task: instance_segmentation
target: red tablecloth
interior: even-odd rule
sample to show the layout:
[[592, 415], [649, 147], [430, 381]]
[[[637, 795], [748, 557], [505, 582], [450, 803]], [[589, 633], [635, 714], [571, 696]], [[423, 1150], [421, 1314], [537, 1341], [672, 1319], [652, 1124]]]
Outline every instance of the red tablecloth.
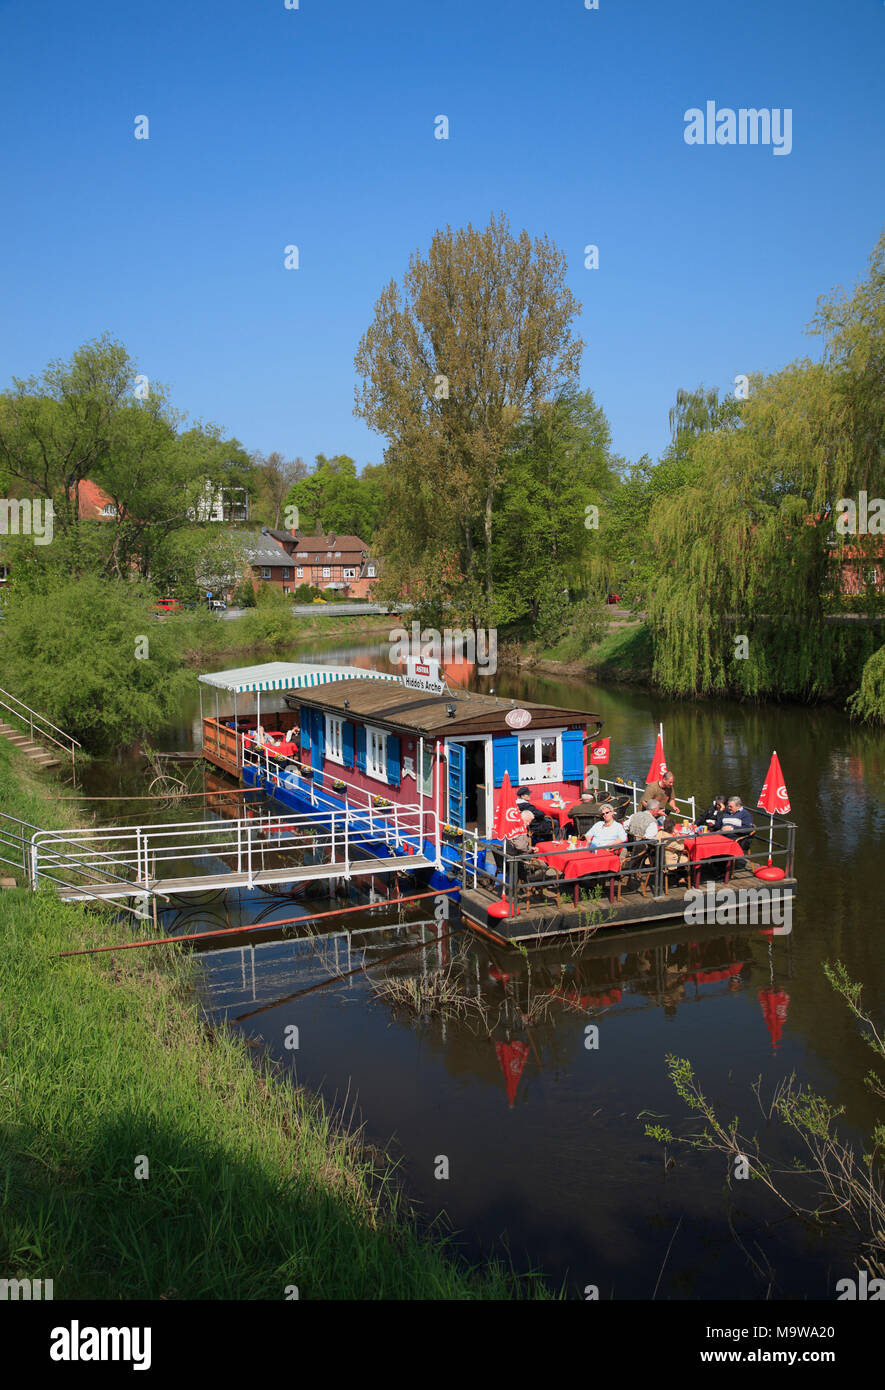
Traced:
[[695, 837], [688, 836], [684, 838], [684, 843], [689, 859], [694, 862], [713, 857], [738, 856], [742, 854], [742, 850], [735, 840], [730, 837], [718, 834], [708, 834]]
[[543, 814], [550, 817], [553, 822], [562, 828], [570, 821], [569, 809], [571, 803], [561, 807], [551, 802], [543, 800], [538, 794], [530, 797], [531, 804]]
[[551, 867], [555, 869], [568, 879], [576, 878], [591, 873], [618, 873], [621, 866], [620, 856], [606, 849], [594, 850], [580, 847], [572, 848], [565, 842], [541, 842], [535, 846], [536, 855]]

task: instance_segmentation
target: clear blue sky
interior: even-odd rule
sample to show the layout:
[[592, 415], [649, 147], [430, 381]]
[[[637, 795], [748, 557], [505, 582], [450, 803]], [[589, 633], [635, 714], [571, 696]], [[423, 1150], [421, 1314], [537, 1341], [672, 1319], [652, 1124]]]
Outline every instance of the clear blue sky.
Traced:
[[[307, 0], [295, 11], [279, 0], [53, 4], [0, 0], [0, 162], [5, 214], [0, 225], [0, 386], [107, 330], [124, 342], [146, 374], [170, 384], [176, 406], [237, 436], [246, 447], [312, 458], [318, 451], [350, 453], [362, 465], [382, 458], [383, 442], [353, 416], [354, 351], [382, 287], [446, 223], [485, 225], [491, 212], [504, 210], [514, 229], [549, 235], [568, 257], [570, 286], [582, 303], [583, 385], [591, 387], [612, 423], [614, 449], [631, 458], [660, 452], [668, 438], [667, 413], [678, 387], [727, 385], [738, 372], [773, 369], [819, 347], [802, 333], [820, 294], [858, 279], [885, 220], [885, 5], [878, 0], [744, 0], [600, 0], [597, 12], [574, 0]], [[793, 108], [793, 149], [786, 157], [764, 147], [689, 147], [683, 140], [683, 111], [712, 99], [720, 106]], [[441, 112], [451, 120], [450, 140], [433, 139], [433, 120]], [[301, 269], [282, 268], [287, 243], [300, 247]], [[600, 269], [584, 269], [584, 245], [600, 247]], [[134, 139], [134, 119], [149, 116], [150, 141]]]

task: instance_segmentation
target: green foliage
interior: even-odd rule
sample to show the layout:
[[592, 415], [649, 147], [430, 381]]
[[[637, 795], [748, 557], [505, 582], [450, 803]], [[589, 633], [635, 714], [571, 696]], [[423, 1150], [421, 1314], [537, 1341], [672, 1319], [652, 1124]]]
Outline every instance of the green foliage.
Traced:
[[253, 584], [248, 580], [245, 579], [233, 590], [232, 601], [233, 606], [240, 608], [255, 608], [257, 603], [255, 591]]
[[384, 510], [383, 482], [385, 471], [384, 465], [367, 465], [358, 477], [354, 461], [344, 454], [328, 458], [321, 453], [309, 474], [296, 481], [287, 494], [286, 503], [297, 505], [299, 529], [304, 533], [313, 533], [318, 523], [325, 534], [355, 535], [369, 545]]
[[[157, 622], [151, 610], [156, 595], [144, 587], [89, 576], [51, 581], [40, 591], [11, 592], [0, 637], [0, 683], [80, 741], [88, 751], [103, 752], [127, 745], [162, 723], [174, 710], [182, 687], [178, 656], [167, 624]], [[147, 650], [145, 660], [136, 655]]]
[[865, 719], [878, 724], [885, 724], [885, 646], [881, 646], [869, 657], [864, 666], [859, 688], [848, 701], [849, 712], [855, 717]]

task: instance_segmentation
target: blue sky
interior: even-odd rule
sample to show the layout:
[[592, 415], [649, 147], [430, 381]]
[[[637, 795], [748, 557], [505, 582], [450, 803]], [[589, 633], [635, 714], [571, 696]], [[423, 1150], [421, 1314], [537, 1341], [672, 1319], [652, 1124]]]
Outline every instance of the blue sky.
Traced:
[[[609, 416], [615, 450], [631, 458], [663, 450], [676, 388], [730, 384], [736, 373], [770, 369], [819, 349], [803, 332], [820, 294], [859, 278], [884, 223], [885, 5], [875, 0], [753, 0], [737, 5], [708, 0], [600, 0], [597, 12], [574, 0], [302, 0], [297, 11], [276, 0], [49, 5], [0, 0], [0, 163], [5, 211], [0, 228], [0, 385], [33, 372], [105, 330], [124, 342], [145, 373], [171, 385], [174, 403], [194, 418], [216, 422], [249, 447], [312, 458], [318, 452], [349, 452], [360, 464], [381, 461], [384, 443], [353, 416], [354, 352], [381, 289], [441, 225], [484, 224], [503, 210], [514, 229], [549, 235], [568, 257], [570, 287], [584, 306], [578, 329], [585, 342], [582, 378]], [[793, 152], [777, 157], [770, 147], [689, 147], [683, 139], [685, 110], [712, 100], [721, 106], [793, 109]], [[285, 245], [299, 245], [300, 270], [284, 270]], [[599, 245], [600, 269], [584, 269], [586, 243]], [[433, 139], [437, 114], [450, 118], [450, 140]], [[134, 139], [135, 116], [149, 116], [150, 140]]]

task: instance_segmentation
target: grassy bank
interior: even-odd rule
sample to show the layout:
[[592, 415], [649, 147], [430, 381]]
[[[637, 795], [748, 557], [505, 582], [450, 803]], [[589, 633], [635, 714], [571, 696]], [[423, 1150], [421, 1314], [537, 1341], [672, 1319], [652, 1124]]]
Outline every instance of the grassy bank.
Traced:
[[531, 643], [520, 644], [518, 651], [519, 665], [538, 670], [567, 675], [582, 675], [593, 679], [608, 680], [624, 684], [650, 685], [652, 681], [653, 647], [650, 629], [644, 624], [613, 628], [598, 644], [586, 648], [573, 634], [567, 634], [555, 646], [545, 647]]
[[[334, 1127], [318, 1102], [254, 1065], [247, 1044], [223, 1030], [210, 1037], [199, 1021], [189, 959], [166, 948], [59, 960], [61, 950], [123, 941], [129, 929], [117, 921], [24, 890], [0, 892], [0, 1037], [4, 1083], [0, 1091], [0, 1140], [5, 1178], [0, 1215], [0, 1277], [52, 1278], [55, 1298], [283, 1299], [293, 1284], [303, 1299], [484, 1299], [545, 1295], [535, 1284], [518, 1286], [497, 1266], [471, 1272], [411, 1223], [389, 1180], [380, 1181], [369, 1155]], [[4, 811], [38, 823], [59, 825], [61, 808], [23, 767], [19, 755], [0, 739], [0, 790]]]

